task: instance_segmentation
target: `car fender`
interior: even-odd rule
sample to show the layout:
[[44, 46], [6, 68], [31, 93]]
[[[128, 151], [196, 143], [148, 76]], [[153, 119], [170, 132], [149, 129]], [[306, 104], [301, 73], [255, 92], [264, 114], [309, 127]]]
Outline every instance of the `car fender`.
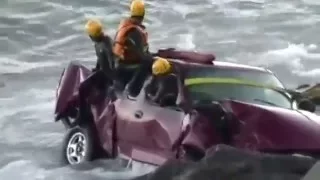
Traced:
[[182, 147], [186, 147], [195, 149], [204, 153], [207, 149], [211, 147], [212, 145], [217, 144], [222, 141], [221, 137], [220, 137], [215, 129], [209, 119], [201, 115], [201, 114], [194, 110], [194, 111], [187, 115], [183, 122], [182, 129], [183, 127], [183, 131], [184, 136], [181, 143]]
[[230, 107], [234, 117], [240, 121], [239, 133], [235, 134], [233, 138], [234, 142], [233, 145], [238, 148], [262, 151], [275, 151], [273, 152], [287, 151], [304, 152], [319, 151], [320, 147], [320, 117], [312, 113], [306, 111], [287, 109], [279, 107], [263, 105], [231, 100], [226, 100], [223, 104]]
[[116, 133], [115, 135], [116, 123], [117, 115], [115, 107], [114, 102], [110, 102], [110, 100], [106, 98], [107, 99], [105, 99], [99, 103], [91, 105], [91, 108], [95, 126], [98, 137], [102, 147], [111, 157], [116, 157], [115, 146]]

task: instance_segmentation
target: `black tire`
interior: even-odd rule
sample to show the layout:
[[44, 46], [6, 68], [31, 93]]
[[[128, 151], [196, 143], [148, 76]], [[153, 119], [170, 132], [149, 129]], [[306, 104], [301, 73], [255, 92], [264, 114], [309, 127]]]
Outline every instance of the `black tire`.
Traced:
[[[61, 152], [61, 162], [65, 165], [73, 165], [80, 164], [84, 162], [92, 161], [96, 158], [95, 155], [98, 150], [97, 147], [101, 147], [98, 143], [97, 139], [92, 127], [88, 125], [84, 125], [80, 127], [78, 126], [69, 129], [65, 135], [64, 139], [63, 140]], [[84, 154], [79, 163], [72, 162], [69, 160], [73, 158], [68, 158], [68, 150], [72, 150], [68, 148], [69, 141], [70, 142], [71, 142], [75, 136], [79, 136], [84, 137], [85, 141], [85, 142], [83, 146], [84, 150]]]

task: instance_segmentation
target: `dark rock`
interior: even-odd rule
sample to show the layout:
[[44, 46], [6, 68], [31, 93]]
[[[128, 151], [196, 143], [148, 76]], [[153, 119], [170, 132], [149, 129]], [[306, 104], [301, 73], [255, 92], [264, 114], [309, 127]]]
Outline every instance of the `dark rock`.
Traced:
[[167, 163], [160, 167], [154, 172], [147, 175], [136, 178], [135, 180], [211, 180], [287, 180], [300, 180], [316, 162], [316, 160], [312, 158], [302, 157], [298, 157], [290, 155], [285, 155], [267, 154], [242, 150], [234, 148], [230, 146], [222, 145], [218, 145], [209, 149], [206, 154], [205, 158], [198, 162], [192, 162], [172, 161]]
[[205, 163], [209, 165], [212, 163], [223, 162], [241, 162], [244, 160], [248, 161], [247, 162], [251, 161], [255, 161], [259, 159], [260, 155], [260, 153], [256, 152], [251, 152], [243, 150], [238, 149], [230, 146], [224, 145], [217, 145], [208, 149], [205, 156], [200, 162]]
[[168, 161], [168, 162], [164, 164], [155, 171], [140, 177], [138, 177], [135, 179], [133, 180], [170, 180], [175, 176], [181, 174], [185, 171], [187, 171], [196, 164], [192, 162], [186, 162], [174, 160], [175, 161]]
[[231, 179], [235, 176], [239, 175], [240, 174], [247, 174], [251, 173], [252, 169], [253, 168], [247, 165], [249, 164], [243, 163], [234, 163], [230, 164], [217, 164], [210, 166], [199, 166], [198, 168], [194, 168], [179, 175], [174, 178], [174, 180], [212, 180], [217, 179], [221, 180], [226, 179]]
[[301, 174], [305, 174], [316, 162], [316, 159], [309, 158], [305, 157], [300, 157], [289, 155], [284, 155], [270, 154], [255, 152], [248, 151], [237, 149], [233, 147], [224, 145], [218, 145], [213, 147], [208, 150], [205, 158], [201, 162], [206, 164], [210, 166], [212, 163], [215, 164], [218, 162], [225, 162], [223, 163], [232, 162], [243, 162], [255, 165], [257, 168], [258, 166], [265, 171], [274, 172], [289, 172]]
[[298, 180], [302, 177], [300, 176], [295, 174], [285, 173], [269, 173], [256, 171], [255, 172], [253, 167], [250, 167], [245, 164], [239, 163], [234, 163], [226, 166], [221, 164], [222, 165], [218, 165], [218, 164], [213, 167], [208, 167], [196, 169], [189, 171], [186, 172], [172, 179], [175, 180]]

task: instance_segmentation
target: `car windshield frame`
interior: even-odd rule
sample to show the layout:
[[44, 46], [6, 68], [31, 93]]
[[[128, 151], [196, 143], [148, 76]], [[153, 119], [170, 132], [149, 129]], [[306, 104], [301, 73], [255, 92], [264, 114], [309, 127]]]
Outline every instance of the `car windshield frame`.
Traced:
[[[287, 100], [290, 105], [285, 107], [273, 102], [269, 102], [268, 100], [260, 99], [255, 99], [258, 101], [252, 102], [251, 100], [250, 103], [259, 104], [261, 103], [265, 105], [270, 105], [282, 108], [291, 109], [292, 109], [296, 108], [294, 104], [294, 102], [290, 94], [283, 89], [278, 87], [269, 86], [263, 85], [250, 81], [245, 81], [241, 79], [231, 78], [209, 78], [203, 77], [205, 78], [193, 78], [185, 79], [185, 85], [187, 90], [188, 96], [192, 102], [197, 100], [193, 98], [191, 94], [192, 94], [190, 87], [200, 85], [209, 84], [223, 84], [236, 85], [250, 87], [256, 88], [267, 89], [274, 91], [280, 94]], [[236, 100], [240, 101], [249, 102], [249, 101], [246, 101], [234, 98], [235, 97], [232, 97], [228, 98], [224, 98], [227, 99]]]
[[266, 70], [261, 70], [252, 68], [240, 68], [225, 66], [227, 67], [221, 66], [188, 66], [186, 70], [185, 78], [187, 79], [194, 78], [225, 78], [240, 79], [246, 81], [250, 81], [259, 84], [267, 86], [271, 86], [282, 89], [286, 89], [283, 83], [279, 80], [275, 74], [271, 72]]

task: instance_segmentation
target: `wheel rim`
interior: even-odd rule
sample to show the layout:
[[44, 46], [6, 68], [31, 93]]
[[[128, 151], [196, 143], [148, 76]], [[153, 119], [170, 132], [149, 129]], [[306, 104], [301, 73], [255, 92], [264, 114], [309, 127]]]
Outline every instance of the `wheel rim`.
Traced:
[[79, 164], [84, 158], [86, 154], [86, 139], [83, 133], [77, 132], [79, 133], [75, 133], [70, 139], [68, 143], [66, 151], [67, 159], [70, 164]]

